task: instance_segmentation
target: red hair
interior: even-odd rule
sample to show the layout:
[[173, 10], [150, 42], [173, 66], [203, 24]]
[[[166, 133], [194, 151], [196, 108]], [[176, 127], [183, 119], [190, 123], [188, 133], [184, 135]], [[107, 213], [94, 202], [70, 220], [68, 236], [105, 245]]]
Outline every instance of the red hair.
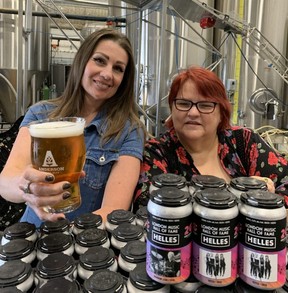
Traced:
[[[217, 76], [216, 74], [209, 70], [201, 67], [189, 67], [188, 69], [180, 71], [180, 73], [173, 79], [168, 97], [168, 102], [171, 111], [173, 102], [177, 96], [178, 92], [182, 87], [185, 82], [189, 80], [193, 81], [200, 95], [206, 98], [210, 101], [217, 102], [220, 108], [221, 122], [219, 123], [218, 130], [223, 130], [231, 127], [230, 122], [232, 108], [230, 103], [227, 97], [225, 88], [221, 80]], [[172, 120], [170, 124], [168, 121], [168, 126], [173, 126]]]

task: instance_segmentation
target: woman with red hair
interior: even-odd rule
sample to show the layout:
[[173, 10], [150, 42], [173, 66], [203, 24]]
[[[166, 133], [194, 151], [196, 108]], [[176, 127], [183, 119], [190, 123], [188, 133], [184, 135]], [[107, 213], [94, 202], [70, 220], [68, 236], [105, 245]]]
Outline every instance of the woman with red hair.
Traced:
[[174, 173], [185, 177], [189, 183], [193, 174], [211, 175], [224, 179], [228, 184], [233, 177], [255, 177], [266, 182], [268, 190], [272, 192], [283, 183], [288, 181], [288, 170], [287, 161], [280, 154], [275, 152], [260, 136], [249, 129], [230, 125], [231, 105], [227, 97], [224, 85], [217, 75], [209, 70], [199, 67], [191, 67], [180, 72], [173, 80], [168, 98], [171, 114], [165, 122], [169, 129], [159, 137], [151, 139], [146, 143], [141, 173], [135, 195], [134, 209], [147, 204], [149, 197], [149, 187], [153, 176], [163, 173]]

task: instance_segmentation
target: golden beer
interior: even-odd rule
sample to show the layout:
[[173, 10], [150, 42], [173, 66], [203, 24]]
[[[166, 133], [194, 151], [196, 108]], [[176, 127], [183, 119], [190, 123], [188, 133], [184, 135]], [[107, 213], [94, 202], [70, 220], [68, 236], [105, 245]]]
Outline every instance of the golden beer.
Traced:
[[29, 127], [31, 138], [31, 158], [33, 167], [41, 171], [52, 173], [55, 177], [55, 182], [68, 181], [72, 184], [70, 190], [71, 197], [52, 207], [47, 207], [46, 210], [53, 213], [65, 213], [70, 212], [78, 208], [81, 204], [81, 197], [79, 183], [79, 179], [85, 160], [86, 148], [85, 150], [84, 133], [85, 119], [76, 117], [66, 117], [68, 118], [52, 119], [48, 119], [31, 123]]

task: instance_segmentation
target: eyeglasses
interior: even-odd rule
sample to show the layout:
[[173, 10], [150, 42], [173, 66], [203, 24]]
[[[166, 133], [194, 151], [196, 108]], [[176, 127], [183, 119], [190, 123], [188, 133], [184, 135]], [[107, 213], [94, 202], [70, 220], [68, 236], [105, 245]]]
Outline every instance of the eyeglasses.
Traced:
[[215, 108], [218, 103], [215, 102], [201, 101], [195, 103], [189, 100], [181, 99], [175, 99], [174, 102], [176, 109], [180, 111], [184, 111], [186, 112], [188, 111], [195, 105], [198, 111], [203, 114], [208, 114], [212, 113], [215, 109]]

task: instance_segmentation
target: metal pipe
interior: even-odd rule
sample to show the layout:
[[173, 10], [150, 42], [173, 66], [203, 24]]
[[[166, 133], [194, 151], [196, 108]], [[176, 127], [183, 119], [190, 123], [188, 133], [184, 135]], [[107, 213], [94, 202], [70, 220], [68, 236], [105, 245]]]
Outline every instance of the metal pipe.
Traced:
[[136, 100], [137, 104], [139, 102], [140, 92], [140, 88], [139, 84], [140, 78], [141, 62], [142, 44], [142, 26], [141, 21], [143, 14], [142, 9], [140, 12], [139, 10], [139, 15], [138, 32], [138, 43], [137, 56], [137, 60], [136, 83]]
[[20, 116], [24, 114], [21, 110], [23, 106], [23, 72], [22, 74], [23, 68], [23, 17], [23, 1], [19, 1], [19, 6], [18, 25], [17, 52], [18, 57], [17, 60], [17, 87], [16, 108], [16, 115], [15, 120]]
[[[69, 37], [65, 32], [57, 23], [51, 16], [50, 14], [43, 5], [42, 6], [39, 0], [36, 0], [36, 1], [41, 7], [44, 11], [48, 17], [57, 27], [67, 39], [76, 50], [78, 50], [78, 48]], [[72, 27], [74, 30], [75, 32], [75, 29], [72, 25]], [[81, 38], [82, 40], [84, 39], [82, 38]]]
[[26, 10], [25, 25], [23, 33], [24, 37], [24, 48], [25, 46], [24, 52], [25, 56], [24, 57], [23, 80], [23, 109], [25, 110], [28, 106], [27, 99], [28, 101], [28, 54], [29, 56], [28, 51], [29, 47], [28, 44], [29, 36], [31, 36], [32, 26], [32, 0], [26, 0]]
[[[98, 21], [102, 22], [111, 21], [119, 23], [126, 23], [126, 19], [121, 17], [105, 17], [89, 16], [77, 15], [69, 14], [65, 14], [66, 18], [70, 19], [79, 20]], [[0, 13], [7, 14], [18, 14], [18, 10], [12, 9], [6, 9], [0, 8]], [[31, 16], [48, 17], [46, 14], [46, 13], [33, 11]], [[49, 15], [53, 18], [60, 18], [62, 17], [58, 14], [54, 13], [49, 13]], [[22, 13], [25, 15], [25, 12]]]
[[[2, 79], [7, 83], [14, 95], [17, 100], [17, 93], [12, 84], [4, 75], [0, 73], [0, 78], [4, 78]], [[9, 94], [10, 102], [12, 102], [12, 100], [10, 96]]]
[[[60, 15], [69, 25], [75, 33], [79, 37], [82, 42], [84, 39], [78, 32], [71, 22], [68, 19], [63, 12], [59, 9], [58, 8], [53, 1], [54, 0], [50, 0], [55, 9]], [[47, 14], [47, 12], [44, 8], [42, 4], [41, 6], [40, 0], [36, 0], [36, 1]]]
[[[208, 47], [212, 48], [210, 49], [206, 47], [202, 46], [199, 44], [191, 40], [181, 36], [180, 35], [173, 32], [167, 29], [165, 31], [171, 34], [172, 35], [177, 36], [178, 38], [183, 40], [191, 44], [193, 44], [200, 48], [205, 50], [211, 53], [215, 54], [220, 58], [222, 57], [221, 53], [214, 47], [212, 45]], [[147, 20], [143, 19], [142, 20], [142, 21], [148, 23], [148, 24], [158, 28], [160, 28], [160, 26]], [[194, 28], [193, 28], [189, 25], [190, 29], [191, 27], [193, 31], [195, 31]], [[203, 39], [202, 36], [201, 38]]]
[[161, 89], [164, 89], [163, 84], [164, 68], [163, 63], [166, 58], [165, 59], [166, 55], [165, 53], [166, 49], [164, 42], [166, 41], [166, 18], [167, 4], [167, 0], [162, 0], [162, 15], [161, 24], [160, 35], [159, 56], [158, 72], [157, 77], [157, 88], [156, 95], [158, 98], [157, 108], [156, 115], [156, 121], [155, 136], [158, 136], [160, 132], [161, 122]]

